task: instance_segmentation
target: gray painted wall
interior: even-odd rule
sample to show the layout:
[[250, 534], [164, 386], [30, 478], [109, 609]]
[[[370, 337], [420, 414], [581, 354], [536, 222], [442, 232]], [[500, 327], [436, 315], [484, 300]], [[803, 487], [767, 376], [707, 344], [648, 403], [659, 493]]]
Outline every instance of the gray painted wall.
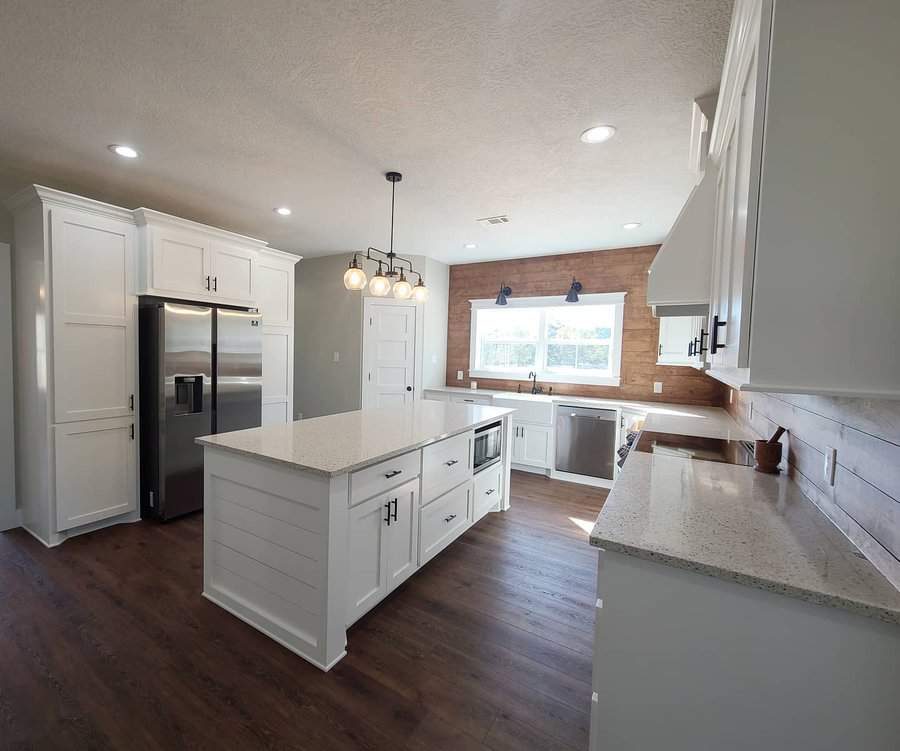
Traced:
[[12, 318], [10, 250], [9, 245], [0, 242], [0, 361], [3, 365], [0, 369], [0, 531], [18, 525], [18, 516], [15, 499], [14, 453], [13, 377], [12, 358]]
[[[296, 267], [295, 282], [295, 337], [294, 410], [307, 418], [359, 409], [361, 400], [360, 388], [362, 317], [362, 296], [348, 293], [343, 286], [343, 273], [347, 266], [347, 256], [341, 255], [302, 260]], [[334, 363], [334, 352], [339, 352], [340, 362]]]
[[4, 207], [0, 206], [0, 243], [4, 243], [11, 244], [13, 232], [12, 216]]

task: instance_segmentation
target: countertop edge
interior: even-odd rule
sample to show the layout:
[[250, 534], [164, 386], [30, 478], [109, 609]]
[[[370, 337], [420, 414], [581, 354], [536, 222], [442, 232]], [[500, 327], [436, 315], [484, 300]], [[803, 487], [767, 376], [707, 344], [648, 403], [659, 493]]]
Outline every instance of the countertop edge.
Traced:
[[457, 430], [450, 431], [416, 443], [338, 469], [330, 470], [312, 466], [237, 447], [225, 445], [208, 439], [210, 437], [198, 437], [193, 440], [200, 446], [218, 449], [239, 455], [261, 460], [281, 466], [308, 472], [324, 477], [331, 478], [361, 469], [412, 451], [418, 450], [446, 439], [503, 419], [516, 411], [509, 408], [495, 407], [504, 410], [504, 414], [497, 415], [478, 421]]
[[862, 601], [849, 599], [838, 595], [830, 595], [789, 585], [782, 582], [740, 573], [712, 565], [597, 537], [592, 534], [590, 538], [590, 545], [597, 548], [626, 555], [723, 580], [728, 581], [819, 605], [842, 610], [873, 618], [894, 625], [900, 625], [900, 612], [878, 607]]

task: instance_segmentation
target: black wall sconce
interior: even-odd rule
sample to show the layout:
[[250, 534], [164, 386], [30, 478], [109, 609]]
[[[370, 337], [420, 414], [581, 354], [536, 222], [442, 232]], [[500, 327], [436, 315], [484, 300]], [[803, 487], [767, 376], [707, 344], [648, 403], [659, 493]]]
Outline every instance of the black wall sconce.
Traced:
[[508, 304], [507, 302], [507, 298], [512, 295], [512, 289], [508, 286], [504, 286], [502, 282], [501, 283], [499, 293], [496, 299], [495, 304], [504, 306]]
[[579, 302], [578, 293], [582, 291], [582, 284], [573, 277], [571, 285], [565, 299], [566, 303], [575, 303]]

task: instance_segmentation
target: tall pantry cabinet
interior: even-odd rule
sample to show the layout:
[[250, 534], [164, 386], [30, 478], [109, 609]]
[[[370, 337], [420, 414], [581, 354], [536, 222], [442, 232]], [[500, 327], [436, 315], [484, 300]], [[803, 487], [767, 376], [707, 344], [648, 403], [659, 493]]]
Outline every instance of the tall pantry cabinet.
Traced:
[[67, 530], [87, 531], [115, 516], [122, 521], [139, 519], [137, 504], [137, 443], [135, 436], [137, 385], [136, 295], [135, 290], [136, 228], [131, 211], [36, 186], [19, 193], [8, 203], [14, 214], [13, 292], [15, 331], [15, 374], [16, 472], [23, 526], [45, 543], [52, 546], [67, 538]]

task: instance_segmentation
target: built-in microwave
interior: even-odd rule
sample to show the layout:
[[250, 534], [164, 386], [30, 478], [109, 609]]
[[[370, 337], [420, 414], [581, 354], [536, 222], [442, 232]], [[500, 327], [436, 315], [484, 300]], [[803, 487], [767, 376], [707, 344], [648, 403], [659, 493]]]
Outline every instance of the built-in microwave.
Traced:
[[502, 442], [502, 422], [497, 422], [475, 429], [474, 442], [473, 471], [476, 473], [500, 461]]

